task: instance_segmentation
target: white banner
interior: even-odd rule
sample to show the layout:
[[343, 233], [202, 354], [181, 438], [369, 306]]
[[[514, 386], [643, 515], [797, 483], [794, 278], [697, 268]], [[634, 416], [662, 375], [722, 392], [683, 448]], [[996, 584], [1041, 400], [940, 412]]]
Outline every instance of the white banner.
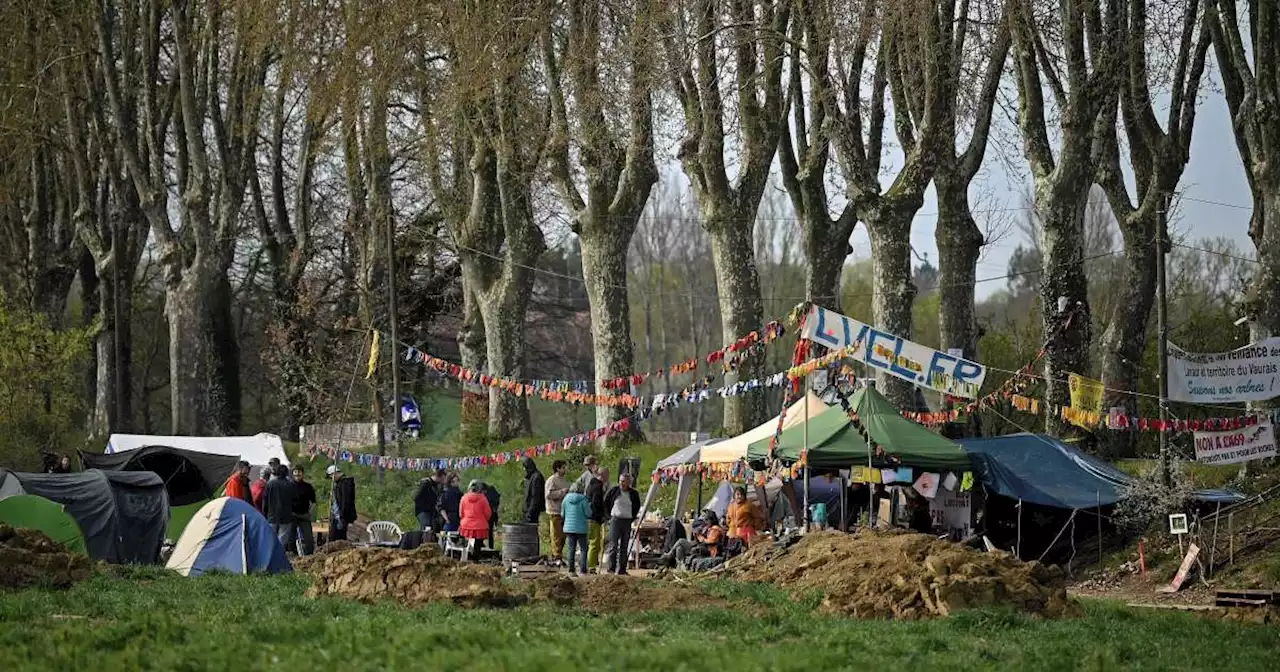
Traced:
[[1194, 432], [1195, 456], [1197, 461], [1206, 464], [1230, 464], [1276, 456], [1277, 452], [1275, 442], [1273, 427], [1269, 419], [1260, 419], [1258, 424], [1230, 431]]
[[976, 398], [987, 373], [983, 365], [939, 351], [880, 330], [838, 313], [814, 306], [807, 316], [801, 336], [826, 347], [836, 349], [857, 346], [857, 350], [849, 354], [851, 358], [918, 385], [957, 397]]
[[1168, 389], [1169, 399], [1174, 401], [1220, 403], [1260, 401], [1268, 400], [1280, 395], [1280, 338], [1273, 337], [1228, 352], [1220, 353], [1188, 353], [1170, 344], [1168, 359], [1169, 378]]

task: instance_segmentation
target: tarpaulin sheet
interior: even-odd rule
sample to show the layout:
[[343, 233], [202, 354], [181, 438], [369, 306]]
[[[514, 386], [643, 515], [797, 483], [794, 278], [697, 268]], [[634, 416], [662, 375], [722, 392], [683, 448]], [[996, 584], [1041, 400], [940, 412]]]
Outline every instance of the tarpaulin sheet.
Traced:
[[150, 446], [111, 454], [93, 454], [80, 451], [80, 459], [86, 468], [113, 471], [148, 471], [156, 473], [164, 481], [171, 506], [184, 506], [213, 499], [219, 492], [238, 462], [237, 457], [192, 451], [166, 446]]
[[[987, 489], [1000, 495], [1034, 504], [1067, 509], [1088, 509], [1115, 504], [1125, 497], [1125, 490], [1134, 478], [1112, 465], [1086, 454], [1054, 437], [1038, 434], [1020, 433], [1001, 437], [962, 439], [958, 441], [964, 450], [972, 455], [981, 481]], [[1197, 491], [1194, 496], [1197, 500], [1213, 502], [1229, 502], [1244, 499], [1238, 493], [1222, 490]]]

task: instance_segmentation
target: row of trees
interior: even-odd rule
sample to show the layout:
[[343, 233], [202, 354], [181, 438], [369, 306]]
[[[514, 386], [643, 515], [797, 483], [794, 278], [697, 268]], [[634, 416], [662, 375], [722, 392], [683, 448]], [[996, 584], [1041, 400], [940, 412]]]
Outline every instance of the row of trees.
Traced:
[[[1049, 337], [1045, 367], [1050, 401], [1066, 401], [1065, 373], [1091, 370], [1095, 340], [1102, 378], [1114, 390], [1138, 389], [1154, 289], [1156, 244], [1184, 169], [1207, 71], [1217, 71], [1255, 200], [1251, 231], [1260, 262], [1246, 306], [1261, 331], [1280, 334], [1280, 174], [1268, 157], [1280, 150], [1279, 8], [1266, 0], [1181, 0], [1149, 6], [1145, 0], [530, 0], [354, 3], [347, 0], [32, 0], [5, 8], [0, 183], [9, 299], [55, 328], [91, 328], [94, 434], [135, 427], [152, 392], [168, 387], [169, 431], [192, 434], [237, 432], [249, 407], [289, 428], [332, 414], [351, 397], [345, 367], [365, 330], [388, 322], [382, 290], [393, 281], [407, 299], [398, 314], [406, 340], [431, 342], [442, 324], [456, 324], [457, 355], [465, 365], [510, 377], [531, 377], [530, 304], [543, 316], [574, 303], [546, 296], [553, 258], [581, 260], [568, 274], [585, 284], [592, 361], [579, 375], [599, 382], [637, 369], [634, 307], [643, 300], [628, 284], [676, 261], [646, 258], [661, 243], [695, 265], [710, 257], [715, 287], [687, 285], [680, 315], [719, 315], [719, 330], [692, 336], [699, 353], [760, 328], [766, 316], [761, 275], [778, 273], [783, 230], [761, 237], [760, 212], [773, 185], [780, 185], [800, 237], [786, 237], [787, 254], [802, 253], [800, 295], [839, 310], [852, 231], [861, 221], [871, 239], [870, 320], [896, 334], [919, 331], [910, 230], [931, 185], [937, 193], [937, 344], [979, 358], [979, 306], [974, 297], [977, 262], [986, 239], [971, 200], [994, 137], [1004, 132], [1020, 142], [1032, 181], [1040, 333]], [[1099, 321], [1089, 294], [1086, 216], [1094, 188], [1104, 195], [1124, 246], [1117, 282], [1125, 293]], [[500, 439], [532, 432], [527, 401], [495, 390], [488, 402], [489, 432]], [[677, 219], [696, 219], [699, 235], [636, 230], [659, 217], [681, 176], [691, 197]], [[762, 394], [726, 400], [722, 425], [732, 433], [764, 419]], [[137, 371], [135, 349], [143, 342], [168, 361], [167, 372]], [[167, 338], [134, 331], [149, 305], [161, 306]], [[880, 387], [901, 404], [912, 401], [910, 386], [889, 378]], [[1113, 391], [1107, 405], [1138, 409], [1135, 396]], [[764, 372], [762, 356], [740, 367], [742, 377]], [[715, 306], [695, 306], [694, 295], [711, 293]], [[999, 128], [1005, 102], [1013, 124]], [[620, 412], [601, 407], [597, 423]]]

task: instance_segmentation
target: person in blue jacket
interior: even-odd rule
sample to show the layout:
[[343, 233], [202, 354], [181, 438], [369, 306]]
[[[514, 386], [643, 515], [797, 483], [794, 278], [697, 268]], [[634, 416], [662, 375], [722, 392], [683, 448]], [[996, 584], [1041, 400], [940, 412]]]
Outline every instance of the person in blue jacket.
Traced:
[[[587, 542], [588, 524], [591, 517], [591, 505], [584, 493], [582, 483], [576, 482], [570, 486], [569, 491], [562, 503], [563, 529], [567, 538], [568, 548], [567, 558], [570, 575], [587, 574], [587, 556], [588, 546]], [[575, 556], [579, 560], [575, 570]]]

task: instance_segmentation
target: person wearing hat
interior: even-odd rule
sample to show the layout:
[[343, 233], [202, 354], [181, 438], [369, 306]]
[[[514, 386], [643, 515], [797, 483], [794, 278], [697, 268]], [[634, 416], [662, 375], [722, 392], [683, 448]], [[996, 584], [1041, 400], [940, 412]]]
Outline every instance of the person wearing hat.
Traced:
[[353, 479], [344, 475], [340, 466], [333, 464], [326, 469], [326, 474], [332, 481], [330, 496], [330, 516], [329, 541], [347, 540], [348, 536], [349, 526], [357, 520], [355, 483]]
[[598, 470], [598, 460], [596, 456], [592, 455], [588, 455], [583, 460], [584, 472], [574, 481], [573, 485], [579, 486], [581, 492], [585, 493], [591, 479], [595, 478]]
[[471, 480], [468, 486], [467, 493], [462, 496], [458, 506], [460, 521], [458, 529], [459, 534], [470, 541], [472, 548], [471, 552], [476, 555], [478, 560], [481, 543], [489, 534], [489, 523], [492, 512], [489, 502], [484, 493], [484, 483], [478, 480]]

